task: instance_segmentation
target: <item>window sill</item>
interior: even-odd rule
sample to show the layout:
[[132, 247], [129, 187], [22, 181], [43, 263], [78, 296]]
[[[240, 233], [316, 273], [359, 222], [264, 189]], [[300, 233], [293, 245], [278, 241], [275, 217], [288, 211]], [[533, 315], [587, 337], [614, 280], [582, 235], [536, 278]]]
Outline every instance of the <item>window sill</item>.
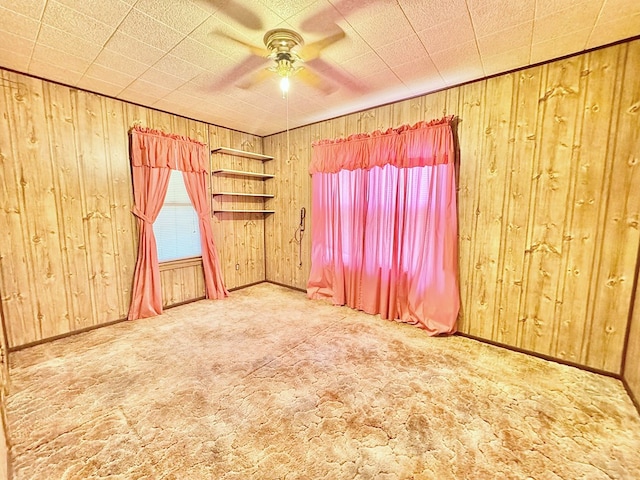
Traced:
[[184, 268], [194, 266], [202, 266], [202, 256], [193, 257], [163, 262], [159, 263], [159, 269], [161, 272], [167, 270], [171, 270], [180, 268]]

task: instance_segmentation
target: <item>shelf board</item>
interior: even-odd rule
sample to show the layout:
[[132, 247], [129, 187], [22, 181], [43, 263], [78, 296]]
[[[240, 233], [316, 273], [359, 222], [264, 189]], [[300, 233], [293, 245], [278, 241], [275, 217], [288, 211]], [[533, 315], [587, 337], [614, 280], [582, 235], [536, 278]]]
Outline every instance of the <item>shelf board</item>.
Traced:
[[275, 210], [268, 210], [248, 209], [215, 209], [213, 214], [218, 213], [275, 213]]
[[225, 154], [259, 160], [264, 161], [273, 160], [274, 157], [251, 152], [224, 147], [219, 147], [211, 150], [211, 154]]
[[250, 177], [255, 177], [264, 179], [273, 178], [275, 175], [252, 172], [228, 169], [218, 169], [212, 171], [212, 174], [219, 174], [217, 173], [232, 175]]
[[222, 196], [220, 195], [229, 196], [238, 196], [251, 197], [270, 198], [274, 198], [274, 195], [270, 194], [252, 193], [229, 192], [213, 192], [212, 195], [215, 196]]

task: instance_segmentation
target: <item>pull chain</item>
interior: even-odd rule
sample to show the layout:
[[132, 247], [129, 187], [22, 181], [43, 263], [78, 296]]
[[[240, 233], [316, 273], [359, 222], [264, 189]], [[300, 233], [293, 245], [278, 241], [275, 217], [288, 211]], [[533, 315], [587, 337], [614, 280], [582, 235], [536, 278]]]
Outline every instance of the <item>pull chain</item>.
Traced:
[[286, 95], [286, 130], [287, 152], [287, 164], [289, 164], [291, 160], [290, 155], [290, 150], [289, 129], [289, 96], [287, 92]]
[[[298, 245], [299, 261], [298, 268], [302, 268], [303, 264], [302, 255], [302, 244], [305, 228], [306, 209], [303, 207], [300, 213], [300, 222], [290, 242], [294, 242]], [[289, 120], [289, 96], [283, 92], [286, 97], [286, 126], [287, 160], [287, 164], [290, 164], [291, 160], [290, 151], [290, 143]]]

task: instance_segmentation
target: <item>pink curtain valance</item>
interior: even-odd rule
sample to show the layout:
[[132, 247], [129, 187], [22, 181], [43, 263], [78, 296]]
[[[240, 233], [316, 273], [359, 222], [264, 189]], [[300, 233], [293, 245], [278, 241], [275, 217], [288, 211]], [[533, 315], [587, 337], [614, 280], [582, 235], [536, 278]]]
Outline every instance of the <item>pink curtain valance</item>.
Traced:
[[420, 122], [412, 126], [407, 125], [382, 131], [377, 131], [370, 134], [355, 134], [348, 137], [331, 140], [321, 140], [313, 143], [313, 155], [310, 167], [310, 173], [335, 173], [342, 170], [370, 169], [377, 166], [381, 167], [388, 164], [401, 168], [446, 164], [454, 161], [455, 151], [451, 123], [454, 116], [449, 116], [428, 122]]
[[133, 166], [146, 166], [154, 168], [167, 168], [187, 172], [208, 172], [208, 158], [205, 144], [184, 136], [168, 134], [158, 130], [136, 126], [131, 131], [131, 154]]

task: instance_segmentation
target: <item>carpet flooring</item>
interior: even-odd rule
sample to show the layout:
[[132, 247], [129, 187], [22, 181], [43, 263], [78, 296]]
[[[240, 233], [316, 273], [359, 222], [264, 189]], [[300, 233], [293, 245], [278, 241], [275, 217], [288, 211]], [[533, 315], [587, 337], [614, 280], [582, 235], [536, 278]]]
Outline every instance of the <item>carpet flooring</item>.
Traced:
[[432, 338], [417, 328], [388, 321], [345, 308], [309, 300], [301, 293], [265, 283], [234, 292], [224, 301], [201, 301], [168, 310], [160, 317], [114, 325], [16, 352], [11, 357], [11, 391], [7, 402], [15, 479], [417, 479], [640, 479], [640, 419], [619, 381], [456, 336]]

